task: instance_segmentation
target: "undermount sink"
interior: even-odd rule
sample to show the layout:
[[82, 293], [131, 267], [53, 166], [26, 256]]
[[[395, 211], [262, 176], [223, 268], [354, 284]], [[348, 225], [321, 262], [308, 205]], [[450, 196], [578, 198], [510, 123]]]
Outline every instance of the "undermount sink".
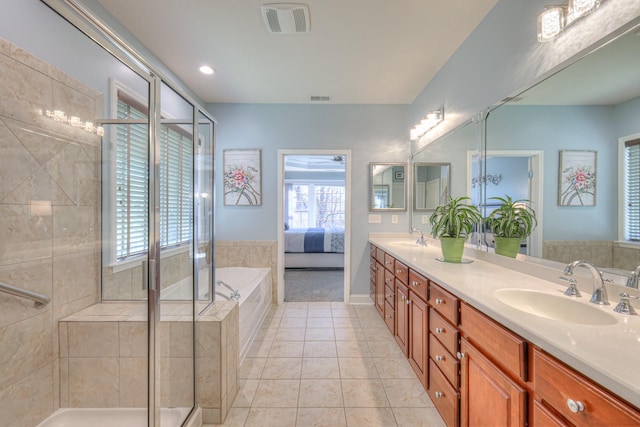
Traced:
[[577, 301], [561, 294], [556, 295], [533, 290], [521, 289], [503, 289], [495, 291], [494, 295], [499, 301], [516, 309], [539, 317], [556, 320], [580, 324], [591, 325], [611, 325], [617, 322], [615, 316], [599, 309], [598, 307]]
[[416, 242], [412, 241], [394, 241], [389, 243], [389, 245], [393, 246], [402, 247], [412, 247], [419, 248], [424, 247], [419, 245]]

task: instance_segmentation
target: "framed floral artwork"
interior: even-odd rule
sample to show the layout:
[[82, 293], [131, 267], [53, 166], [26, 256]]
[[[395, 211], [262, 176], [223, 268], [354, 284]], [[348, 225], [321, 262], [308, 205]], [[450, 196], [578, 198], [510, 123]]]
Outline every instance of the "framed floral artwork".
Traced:
[[262, 204], [261, 185], [261, 149], [224, 149], [223, 155], [224, 206], [258, 206]]
[[596, 201], [597, 156], [597, 151], [585, 150], [561, 150], [559, 157], [559, 178], [558, 201], [558, 206], [596, 206]]

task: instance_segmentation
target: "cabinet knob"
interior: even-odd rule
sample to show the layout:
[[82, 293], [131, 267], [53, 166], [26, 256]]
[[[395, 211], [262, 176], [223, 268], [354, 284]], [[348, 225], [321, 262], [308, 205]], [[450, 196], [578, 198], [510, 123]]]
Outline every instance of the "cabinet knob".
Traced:
[[436, 298], [435, 300], [435, 304], [438, 305], [442, 304], [444, 301], [442, 299]]
[[403, 271], [400, 269], [396, 269], [396, 274], [401, 274]]
[[444, 331], [444, 329], [442, 328], [435, 328], [435, 333], [438, 334], [443, 333]]
[[569, 409], [572, 413], [576, 413], [583, 412], [585, 408], [583, 403], [579, 401], [575, 401], [571, 399], [567, 399], [567, 405]]
[[444, 395], [445, 394], [439, 391], [436, 391], [435, 393], [435, 397], [438, 398], [442, 398]]
[[394, 296], [391, 294], [387, 294], [386, 297], [391, 298]]
[[443, 356], [437, 355], [435, 357], [436, 362], [437, 361], [441, 361], [445, 358]]
[[456, 355], [459, 360], [463, 359], [465, 356], [465, 354], [461, 352], [457, 352]]
[[411, 283], [414, 287], [419, 285], [419, 282], [417, 281], [412, 281]]
[[410, 305], [411, 301], [412, 300], [407, 299], [406, 302], [407, 305]]
[[388, 315], [384, 317], [391, 319], [389, 318], [392, 318], [392, 316], [390, 315]]

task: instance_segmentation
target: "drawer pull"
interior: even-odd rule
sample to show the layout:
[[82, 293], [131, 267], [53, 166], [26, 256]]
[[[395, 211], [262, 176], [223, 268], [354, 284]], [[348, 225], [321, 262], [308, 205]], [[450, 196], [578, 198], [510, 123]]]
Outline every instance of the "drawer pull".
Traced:
[[410, 305], [411, 304], [411, 300], [407, 299], [406, 302], [407, 305]]
[[392, 316], [390, 315], [388, 315], [384, 317], [391, 319], [389, 318], [392, 318]]
[[435, 300], [435, 304], [438, 305], [442, 304], [445, 302], [441, 299], [437, 298]]
[[414, 287], [419, 285], [419, 282], [417, 281], [412, 281], [411, 283]]
[[572, 413], [576, 413], [583, 412], [585, 408], [583, 403], [579, 401], [575, 401], [571, 399], [567, 399], [567, 405], [569, 409]]
[[386, 262], [385, 260], [385, 265], [390, 265], [393, 263], [389, 262]]
[[385, 283], [390, 283], [391, 281], [391, 279], [385, 279]]
[[435, 397], [438, 398], [442, 398], [444, 395], [444, 393], [439, 391], [436, 391], [435, 393]]
[[461, 352], [457, 352], [456, 355], [459, 360], [463, 359], [465, 356], [465, 354]]
[[400, 274], [404, 271], [402, 269], [396, 269], [396, 274]]
[[435, 328], [435, 333], [438, 334], [443, 333], [444, 331], [444, 329], [442, 328]]
[[444, 360], [444, 357], [439, 355], [436, 355], [435, 358], [436, 361], [440, 361]]
[[393, 297], [393, 294], [387, 294], [386, 297], [391, 298]]

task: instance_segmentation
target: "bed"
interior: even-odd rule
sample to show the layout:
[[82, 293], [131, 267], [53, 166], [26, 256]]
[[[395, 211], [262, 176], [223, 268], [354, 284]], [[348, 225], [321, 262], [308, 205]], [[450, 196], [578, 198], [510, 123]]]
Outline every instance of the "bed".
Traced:
[[285, 268], [344, 268], [344, 229], [340, 229], [310, 228], [306, 229], [300, 228], [291, 228], [285, 230]]

